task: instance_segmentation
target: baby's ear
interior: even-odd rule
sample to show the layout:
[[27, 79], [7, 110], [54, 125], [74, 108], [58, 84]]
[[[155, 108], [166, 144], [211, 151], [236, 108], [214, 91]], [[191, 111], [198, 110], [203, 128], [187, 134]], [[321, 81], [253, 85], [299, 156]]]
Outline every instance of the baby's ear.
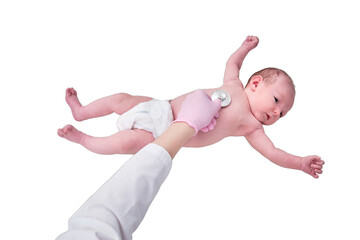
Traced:
[[262, 76], [258, 75], [254, 76], [250, 81], [250, 86], [251, 90], [255, 91], [259, 85], [259, 84], [263, 82], [263, 80]]

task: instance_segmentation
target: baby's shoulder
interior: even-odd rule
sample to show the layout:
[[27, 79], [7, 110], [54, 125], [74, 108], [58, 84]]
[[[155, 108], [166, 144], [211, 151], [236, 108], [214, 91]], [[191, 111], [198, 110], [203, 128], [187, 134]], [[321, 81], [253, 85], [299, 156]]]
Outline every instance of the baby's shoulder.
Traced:
[[247, 97], [243, 87], [242, 86], [241, 82], [237, 83], [231, 83], [225, 84], [220, 87], [220, 89], [227, 91], [230, 95], [232, 100], [233, 100], [236, 102], [247, 102]]
[[238, 136], [246, 136], [259, 129], [263, 128], [262, 124], [252, 117], [252, 115], [247, 115], [247, 116], [242, 118], [240, 122], [239, 120], [237, 127], [235, 131], [235, 135]]
[[246, 125], [246, 133], [245, 131], [244, 136], [246, 136], [260, 129], [264, 129], [262, 124], [257, 120], [256, 121], [255, 117], [251, 119]]
[[222, 87], [227, 87], [240, 89], [244, 89], [242, 82], [239, 80], [237, 81], [233, 81], [227, 82], [222, 85]]

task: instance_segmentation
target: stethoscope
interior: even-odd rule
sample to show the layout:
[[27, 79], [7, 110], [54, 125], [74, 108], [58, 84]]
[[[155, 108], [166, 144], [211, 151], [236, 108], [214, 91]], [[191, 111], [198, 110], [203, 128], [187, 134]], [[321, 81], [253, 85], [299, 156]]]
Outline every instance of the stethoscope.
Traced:
[[221, 100], [221, 107], [227, 107], [231, 102], [231, 97], [229, 93], [223, 90], [219, 89], [219, 90], [214, 91], [211, 96], [212, 101], [219, 99]]

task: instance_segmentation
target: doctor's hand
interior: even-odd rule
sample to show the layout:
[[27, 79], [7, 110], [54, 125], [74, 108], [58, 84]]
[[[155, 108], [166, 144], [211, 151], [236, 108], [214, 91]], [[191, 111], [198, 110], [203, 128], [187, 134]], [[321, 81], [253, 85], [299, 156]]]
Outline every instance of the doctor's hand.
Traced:
[[200, 130], [206, 132], [213, 129], [216, 124], [216, 119], [219, 115], [219, 111], [221, 107], [221, 100], [212, 101], [208, 95], [202, 90], [197, 90], [187, 95], [184, 101], [180, 110], [177, 119], [173, 122], [185, 122], [190, 125], [194, 129], [196, 133]]

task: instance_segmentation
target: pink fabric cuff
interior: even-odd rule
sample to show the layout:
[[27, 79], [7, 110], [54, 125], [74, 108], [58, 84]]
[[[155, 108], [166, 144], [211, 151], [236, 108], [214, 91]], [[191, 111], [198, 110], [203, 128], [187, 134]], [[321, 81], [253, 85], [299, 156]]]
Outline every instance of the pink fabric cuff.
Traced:
[[190, 122], [185, 120], [177, 119], [178, 120], [174, 120], [171, 124], [178, 122], [182, 122], [186, 123], [195, 130], [195, 134], [194, 134], [195, 136], [198, 132], [198, 131], [197, 127]]

